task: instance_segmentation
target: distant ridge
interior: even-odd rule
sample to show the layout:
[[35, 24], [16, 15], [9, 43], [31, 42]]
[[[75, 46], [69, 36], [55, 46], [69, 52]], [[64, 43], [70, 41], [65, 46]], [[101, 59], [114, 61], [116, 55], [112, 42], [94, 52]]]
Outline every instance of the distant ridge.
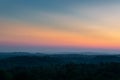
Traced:
[[[0, 53], [0, 60], [4, 60], [4, 62], [8, 62], [11, 61], [15, 62], [16, 61], [20, 61], [21, 63], [25, 61], [31, 61], [31, 59], [33, 60], [32, 63], [36, 63], [37, 60], [37, 63], [46, 61], [47, 59], [48, 63], [50, 60], [52, 64], [52, 62], [56, 63], [62, 62], [63, 63], [68, 63], [72, 62], [77, 63], [93, 63], [108, 62], [120, 62], [120, 55], [97, 55], [99, 54], [95, 55], [93, 52], [94, 55], [87, 55], [87, 53], [85, 54], [81, 53], [83, 54], [70, 53], [72, 54], [62, 54], [64, 53], [58, 54], [52, 54], [36, 53], [16, 52], [11, 53], [12, 52], [8, 53]], [[54, 61], [55, 59], [55, 62]], [[26, 63], [27, 65], [27, 62]]]

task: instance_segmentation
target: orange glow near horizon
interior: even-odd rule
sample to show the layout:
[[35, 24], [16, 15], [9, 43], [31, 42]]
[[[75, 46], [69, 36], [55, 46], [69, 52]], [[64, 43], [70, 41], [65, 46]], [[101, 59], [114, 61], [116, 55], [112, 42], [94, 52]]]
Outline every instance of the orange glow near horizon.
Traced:
[[[16, 44], [19, 45], [24, 45], [39, 46], [43, 46], [41, 45], [48, 46], [59, 46], [57, 47], [61, 46], [66, 47], [64, 46], [75, 47], [82, 47], [99, 48], [119, 48], [120, 43], [120, 39], [116, 39], [118, 40], [112, 38], [112, 37], [107, 39], [103, 39], [98, 37], [99, 38], [87, 37], [82, 35], [74, 32], [69, 32], [63, 31], [52, 29], [48, 29], [41, 27], [39, 26], [41, 25], [30, 25], [22, 23], [14, 23], [10, 22], [8, 23], [1, 23], [0, 25], [3, 26], [0, 31], [0, 44], [4, 44], [3, 43], [7, 44], [16, 45]], [[115, 35], [114, 33], [113, 35]]]

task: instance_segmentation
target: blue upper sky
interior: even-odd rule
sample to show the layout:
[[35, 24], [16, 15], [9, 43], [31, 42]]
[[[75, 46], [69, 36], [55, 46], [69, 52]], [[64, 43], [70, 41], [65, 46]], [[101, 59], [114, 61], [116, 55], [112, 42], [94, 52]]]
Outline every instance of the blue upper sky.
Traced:
[[97, 5], [95, 6], [99, 5], [97, 6], [102, 5], [100, 6], [104, 5], [108, 5], [108, 4], [120, 2], [119, 0], [0, 0], [0, 16], [3, 17], [8, 17], [12, 18], [13, 17], [18, 18], [26, 11], [24, 10], [29, 10], [33, 11], [37, 10], [41, 11], [45, 11], [54, 13], [58, 13], [61, 14], [59, 13], [68, 14], [72, 14], [71, 8], [76, 7], [74, 6], [78, 7], [77, 6], [81, 7], [85, 8], [84, 7], [88, 6]]

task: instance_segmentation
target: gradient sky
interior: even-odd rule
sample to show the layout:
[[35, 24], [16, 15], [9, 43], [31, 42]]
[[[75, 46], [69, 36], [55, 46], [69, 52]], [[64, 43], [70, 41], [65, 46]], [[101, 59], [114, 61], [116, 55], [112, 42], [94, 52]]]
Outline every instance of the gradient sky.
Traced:
[[35, 52], [46, 51], [76, 51], [85, 51], [92, 50], [90, 51], [109, 50], [107, 51], [114, 50], [119, 50], [120, 48], [120, 1], [118, 0], [0, 0], [0, 51], [31, 51]]

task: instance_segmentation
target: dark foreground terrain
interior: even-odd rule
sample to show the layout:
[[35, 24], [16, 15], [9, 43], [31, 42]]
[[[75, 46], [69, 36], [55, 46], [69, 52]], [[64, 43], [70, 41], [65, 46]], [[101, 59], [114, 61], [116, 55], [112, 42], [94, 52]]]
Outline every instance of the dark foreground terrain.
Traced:
[[21, 52], [19, 53], [0, 53], [0, 80], [120, 80], [120, 56], [118, 55], [89, 55], [71, 54], [51, 54], [51, 55], [39, 53], [34, 54]]

